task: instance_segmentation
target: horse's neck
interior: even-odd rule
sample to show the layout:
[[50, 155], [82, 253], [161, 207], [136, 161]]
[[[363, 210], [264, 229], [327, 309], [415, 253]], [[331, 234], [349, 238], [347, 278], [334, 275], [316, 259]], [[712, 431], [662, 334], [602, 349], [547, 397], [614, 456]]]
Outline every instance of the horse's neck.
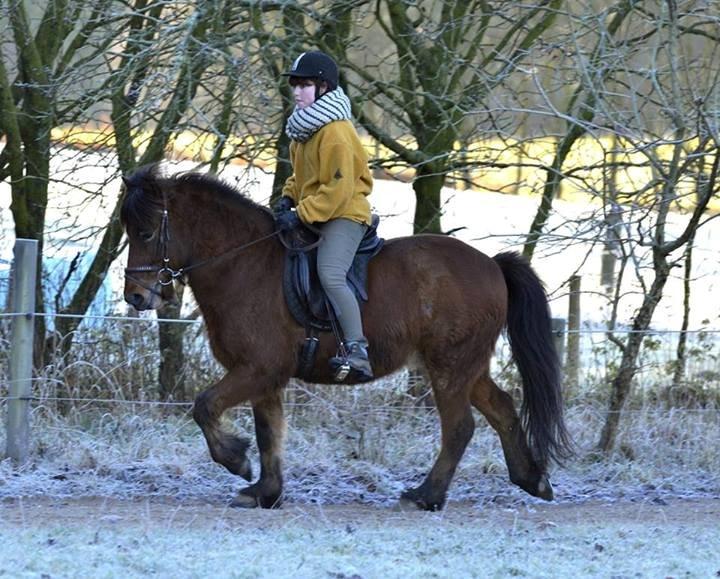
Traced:
[[[188, 216], [184, 225], [188, 231], [191, 248], [190, 263], [194, 263], [218, 261], [224, 263], [232, 261], [219, 259], [237, 248], [250, 244], [272, 232], [272, 221], [257, 208], [251, 206], [245, 207], [234, 204], [230, 201], [217, 201], [213, 202], [204, 196], [193, 196], [188, 198], [183, 207], [178, 205], [179, 213]], [[253, 246], [244, 252], [251, 252]], [[233, 258], [234, 254], [227, 257]]]
[[272, 232], [272, 226], [263, 222], [262, 217], [250, 220], [235, 217], [231, 214], [217, 215], [215, 235], [222, 233], [220, 242], [210, 244], [198, 242], [190, 265], [201, 264], [188, 274], [189, 283], [201, 311], [206, 315], [212, 311], [223, 315], [230, 307], [234, 311], [253, 309], [267, 301], [268, 294], [282, 289], [269, 281], [280, 279], [283, 257], [282, 251], [274, 238], [260, 240]]

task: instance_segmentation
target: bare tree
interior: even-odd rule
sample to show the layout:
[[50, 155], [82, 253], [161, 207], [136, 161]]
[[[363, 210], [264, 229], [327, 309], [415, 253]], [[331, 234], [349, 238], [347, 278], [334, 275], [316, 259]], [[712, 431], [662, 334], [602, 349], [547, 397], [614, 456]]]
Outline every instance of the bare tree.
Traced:
[[360, 42], [347, 43], [341, 53], [339, 47], [330, 46], [349, 70], [347, 81], [354, 99], [354, 112], [369, 134], [390, 152], [378, 163], [387, 167], [404, 166], [414, 169], [413, 185], [416, 201], [414, 232], [441, 232], [440, 219], [442, 212], [440, 193], [449, 173], [461, 171], [471, 163], [484, 164], [479, 159], [472, 160], [456, 145], [483, 138], [491, 128], [483, 105], [529, 55], [540, 38], [553, 24], [563, 1], [542, 0], [530, 5], [489, 3], [481, 1], [459, 2], [444, 0], [410, 3], [399, 0], [379, 0], [368, 10], [357, 14], [353, 39], [360, 38]]
[[[582, 77], [570, 103], [559, 116], [566, 119], [569, 130], [560, 141], [545, 185], [541, 206], [526, 243], [526, 254], [531, 254], [561, 179], [571, 179], [585, 187], [594, 187], [594, 194], [606, 203], [608, 214], [616, 202], [626, 207], [624, 218], [627, 235], [621, 242], [623, 268], [616, 284], [613, 319], [619, 302], [624, 299], [623, 285], [632, 276], [643, 292], [627, 338], [621, 339], [611, 330], [607, 336], [622, 352], [619, 368], [612, 378], [608, 412], [598, 445], [604, 453], [613, 449], [624, 405], [630, 393], [645, 333], [649, 329], [672, 269], [682, 261], [684, 250], [699, 228], [711, 218], [705, 215], [709, 201], [718, 194], [718, 115], [711, 104], [720, 92], [720, 73], [716, 58], [720, 44], [715, 29], [716, 20], [705, 3], [665, 1], [642, 4], [621, 2], [594, 17], [586, 14], [569, 20], [575, 31], [585, 27], [583, 37], [588, 38], [587, 23], [593, 22], [592, 36], [596, 37], [595, 48], [587, 52], [579, 41], [572, 52]], [[581, 130], [600, 143], [604, 137], [621, 148], [616, 157], [623, 184], [617, 191], [604, 191], [591, 183], [595, 166], [576, 167], [564, 166], [565, 148], [579, 141], [572, 135]], [[631, 173], [641, 171], [648, 179], [639, 182]], [[670, 220], [682, 222], [679, 227], [670, 228]]]
[[[7, 144], [0, 155], [0, 177], [10, 180], [16, 236], [45, 240], [50, 161], [65, 145], [51, 142], [51, 129], [65, 125], [84, 127], [87, 123], [112, 124], [106, 144], [108, 167], [116, 165], [124, 176], [143, 164], [164, 160], [176, 136], [185, 130], [214, 134], [217, 142], [209, 163], [215, 168], [239, 149], [225, 146], [240, 114], [248, 112], [238, 105], [238, 84], [251, 79], [252, 71], [228, 43], [239, 38], [232, 30], [248, 26], [248, 12], [226, 1], [170, 3], [160, 0], [135, 0], [130, 4], [113, 0], [96, 0], [91, 3], [51, 1], [32, 7], [34, 18], [28, 15], [24, 0], [19, 0], [7, 14], [8, 27], [3, 30], [4, 48], [10, 57], [0, 62], [1, 130]], [[51, 347], [60, 337], [64, 353], [69, 350], [74, 333], [105, 279], [111, 265], [122, 249], [122, 228], [118, 218], [120, 201], [117, 190], [104, 193], [115, 201], [108, 223], [87, 236], [99, 235], [99, 243], [89, 266], [77, 258], [68, 265], [65, 282], [74, 274], [81, 274], [81, 281], [69, 297], [59, 293], [54, 300], [58, 313], [71, 315], [55, 319], [55, 332], [50, 338]], [[161, 374], [163, 391], [170, 391], [182, 357], [182, 336], [178, 325], [160, 325], [160, 338], [163, 352]], [[171, 306], [160, 315], [176, 318], [180, 306]], [[44, 325], [37, 331], [41, 343], [44, 339]], [[40, 288], [39, 310], [45, 309]], [[36, 362], [41, 364], [40, 346]], [[250, 148], [240, 144], [242, 152]], [[263, 123], [255, 117], [256, 126]]]
[[[557, 114], [566, 121], [566, 131], [559, 140], [550, 166], [545, 168], [546, 176], [537, 213], [529, 229], [523, 249], [524, 255], [531, 259], [552, 209], [553, 200], [558, 196], [564, 176], [563, 168], [569, 154], [578, 140], [590, 130], [596, 129], [595, 120], [597, 103], [602, 97], [602, 86], [615, 71], [615, 59], [607, 59], [615, 48], [613, 39], [620, 29], [623, 23], [633, 11], [634, 0], [621, 0], [595, 16], [567, 14], [570, 32], [566, 37], [565, 50], [577, 54], [580, 73], [574, 91], [564, 107], [562, 115]], [[588, 41], [579, 39], [589, 33], [596, 38], [595, 45], [587, 56], [582, 46]], [[547, 95], [547, 88], [538, 85], [538, 92], [541, 97]], [[545, 102], [555, 114], [560, 113], [549, 100]], [[609, 18], [608, 25], [604, 24], [605, 18]]]
[[[3, 4], [3, 22], [8, 25], [2, 29], [3, 57], [0, 61], [0, 130], [6, 144], [0, 155], [0, 178], [10, 180], [12, 199], [11, 208], [17, 237], [35, 239], [39, 242], [38, 265], [42, 272], [42, 258], [45, 241], [45, 227], [52, 142], [51, 130], [60, 124], [74, 118], [78, 111], [88, 104], [87, 96], [79, 93], [76, 86], [82, 69], [107, 47], [95, 37], [104, 22], [103, 17], [110, 4], [110, 0], [93, 0], [86, 2], [49, 0], [43, 7], [31, 6], [36, 13], [41, 7], [39, 16], [31, 19], [24, 0]], [[38, 317], [36, 361], [41, 359], [45, 323], [43, 317]], [[39, 284], [36, 302], [41, 311], [44, 306], [44, 295]]]

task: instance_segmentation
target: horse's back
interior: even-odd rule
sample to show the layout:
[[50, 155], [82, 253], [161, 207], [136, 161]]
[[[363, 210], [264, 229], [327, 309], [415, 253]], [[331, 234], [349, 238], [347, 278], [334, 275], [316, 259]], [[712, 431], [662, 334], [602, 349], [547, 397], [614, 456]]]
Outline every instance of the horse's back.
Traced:
[[369, 333], [412, 343], [427, 343], [427, 339], [458, 343], [471, 339], [479, 333], [485, 333], [495, 339], [504, 325], [507, 311], [507, 287], [501, 270], [492, 258], [457, 239], [441, 235], [424, 234], [390, 239], [370, 264], [368, 285], [369, 301], [365, 306], [363, 316], [365, 325]]
[[434, 234], [418, 234], [418, 235], [389, 239], [371, 266], [371, 276], [381, 277], [385, 280], [394, 278], [402, 282], [406, 291], [413, 291], [412, 282], [418, 283], [414, 288], [420, 290], [431, 282], [439, 283], [449, 289], [456, 287], [468, 295], [479, 294], [488, 299], [506, 298], [506, 289], [502, 272], [493, 258], [467, 244], [455, 238]]

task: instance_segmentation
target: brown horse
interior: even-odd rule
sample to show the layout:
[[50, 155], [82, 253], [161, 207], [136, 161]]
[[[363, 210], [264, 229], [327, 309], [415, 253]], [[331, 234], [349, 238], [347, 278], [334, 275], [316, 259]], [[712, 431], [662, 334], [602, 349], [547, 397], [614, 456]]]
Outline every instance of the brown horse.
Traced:
[[[456, 239], [439, 235], [418, 235], [388, 240], [369, 266], [369, 302], [363, 306], [364, 328], [370, 344], [370, 358], [376, 377], [382, 377], [412, 362], [418, 363], [429, 378], [441, 421], [442, 441], [438, 458], [423, 483], [403, 493], [401, 501], [429, 510], [441, 509], [457, 466], [474, 431], [473, 406], [483, 414], [500, 437], [511, 481], [531, 494], [551, 501], [554, 495], [546, 473], [549, 461], [567, 455], [570, 445], [563, 419], [558, 363], [553, 345], [547, 298], [538, 276], [518, 254], [503, 253], [491, 258]], [[191, 173], [163, 178], [156, 166], [144, 167], [125, 180], [125, 194], [121, 216], [130, 242], [124, 299], [138, 310], [156, 309], [173, 295], [172, 280], [186, 277], [203, 315], [213, 352], [228, 372], [221, 380], [196, 397], [193, 416], [205, 435], [212, 458], [231, 472], [251, 481], [251, 468], [246, 453], [250, 441], [223, 431], [219, 420], [225, 410], [247, 401], [252, 405], [261, 466], [259, 480], [239, 492], [232, 505], [272, 507], [280, 505], [283, 490], [282, 451], [284, 428], [282, 389], [297, 370], [299, 347], [307, 336], [288, 311], [282, 289], [284, 248], [275, 236], [272, 213], [212, 176]], [[512, 350], [522, 378], [524, 399], [520, 418], [509, 395], [496, 386], [488, 372], [497, 337], [506, 325]], [[320, 340], [317, 362], [311, 376], [312, 382], [326, 384], [333, 382], [327, 360], [337, 352], [333, 334], [323, 334]]]

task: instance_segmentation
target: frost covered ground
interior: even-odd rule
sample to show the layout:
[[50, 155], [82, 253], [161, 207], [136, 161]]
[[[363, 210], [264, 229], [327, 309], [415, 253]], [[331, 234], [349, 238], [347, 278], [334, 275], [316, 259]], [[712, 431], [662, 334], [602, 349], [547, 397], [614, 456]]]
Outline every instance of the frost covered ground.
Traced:
[[[478, 429], [457, 474], [446, 510], [440, 513], [400, 512], [394, 509], [400, 490], [418, 481], [432, 462], [438, 443], [435, 412], [424, 408], [377, 407], [373, 398], [338, 390], [327, 395], [324, 405], [290, 406], [286, 459], [287, 503], [278, 511], [238, 511], [225, 507], [243, 482], [211, 462], [200, 433], [186, 412], [141, 408], [79, 409], [61, 417], [45, 409], [35, 409], [32, 462], [20, 470], [0, 462], [0, 573], [15, 577], [141, 576], [206, 577], [510, 577], [714, 577], [720, 570], [720, 460], [717, 448], [720, 426], [717, 409], [630, 408], [619, 437], [618, 453], [600, 459], [591, 452], [603, 415], [590, 406], [572, 406], [567, 419], [581, 452], [553, 475], [557, 501], [548, 504], [530, 497], [509, 483], [497, 438], [478, 415]], [[251, 433], [250, 412], [240, 409], [233, 418], [235, 428]]]
[[442, 513], [399, 513], [382, 507], [286, 505], [281, 511], [231, 511], [215, 505], [154, 499], [123, 501], [108, 499], [61, 500], [0, 501], [0, 573], [15, 577], [310, 577], [359, 578], [390, 577], [715, 577], [720, 570], [720, 535], [717, 531], [720, 501], [673, 501], [665, 505], [625, 503], [534, 505], [507, 507], [453, 503]]

